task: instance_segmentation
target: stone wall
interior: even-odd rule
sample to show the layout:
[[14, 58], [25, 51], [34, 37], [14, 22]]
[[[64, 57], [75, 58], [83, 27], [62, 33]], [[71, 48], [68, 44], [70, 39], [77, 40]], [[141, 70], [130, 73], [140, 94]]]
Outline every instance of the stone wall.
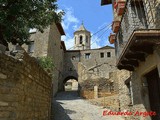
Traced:
[[[150, 106], [149, 99], [148, 86], [146, 86], [144, 85], [146, 80], [145, 75], [154, 69], [157, 68], [160, 76], [160, 53], [160, 47], [158, 46], [156, 47], [155, 48], [153, 54], [147, 56], [145, 62], [140, 62], [139, 65], [140, 63], [139, 67], [137, 67], [135, 71], [131, 72], [123, 70], [120, 71], [116, 74], [118, 74], [118, 78], [117, 78], [119, 85], [119, 97], [120, 107], [120, 111], [125, 111], [127, 110], [133, 112], [131, 113], [135, 113], [137, 111], [142, 112], [151, 111]], [[137, 116], [131, 115], [132, 116], [127, 116], [126, 120], [147, 120], [151, 120], [151, 117], [149, 116], [145, 117], [141, 116]], [[131, 81], [131, 86], [132, 92], [129, 92], [129, 89], [125, 83]]]
[[[81, 90], [80, 94], [81, 93], [80, 95], [82, 95], [80, 96], [86, 99], [94, 99], [95, 98], [94, 95], [94, 91], [92, 90]], [[98, 98], [107, 97], [114, 95], [114, 92], [113, 94], [109, 92], [102, 91], [98, 91], [98, 97], [97, 95]]]
[[[97, 67], [93, 68], [96, 69], [96, 68], [101, 70], [104, 74], [108, 72], [108, 76], [107, 77], [99, 76], [102, 74], [99, 74], [98, 70], [93, 72], [86, 69], [86, 67], [81, 63], [79, 63], [78, 68], [79, 68], [78, 71], [78, 76], [79, 74], [78, 80], [81, 87], [81, 89], [93, 89], [93, 86], [98, 85], [99, 87], [99, 91], [110, 92], [114, 92], [118, 93], [119, 89], [118, 88], [118, 73], [117, 71], [119, 70], [114, 70], [114, 69], [106, 71], [102, 71], [101, 69], [101, 67]], [[104, 67], [111, 67], [107, 65], [105, 65], [107, 66], [103, 65], [101, 66]]]
[[[148, 86], [144, 86], [145, 81], [147, 81], [145, 77], [145, 75], [154, 69], [157, 68], [159, 73], [159, 78], [160, 76], [160, 47], [158, 46], [159, 47], [155, 47], [155, 49], [152, 55], [148, 55], [146, 58], [145, 62], [140, 62], [140, 64], [139, 66], [133, 73], [131, 81], [132, 81], [133, 97], [133, 106], [130, 107], [130, 110], [134, 112], [137, 111], [151, 111], [149, 99], [149, 93], [148, 89], [149, 87], [149, 83]], [[143, 117], [141, 116], [131, 116], [131, 119], [136, 120], [137, 118], [141, 120], [143, 120]], [[145, 118], [148, 120], [151, 120], [151, 117], [149, 116]], [[150, 80], [152, 80], [151, 78]]]
[[34, 58], [32, 58], [25, 53], [20, 54], [18, 52], [15, 57], [8, 56], [4, 54], [0, 54], [0, 120], [50, 120], [51, 104], [52, 84], [51, 77], [39, 66]]
[[[78, 78], [78, 72], [77, 74], [78, 68], [78, 64], [80, 60], [80, 51], [66, 51], [64, 55], [64, 67], [63, 71], [64, 69], [63, 73], [63, 77], [62, 86], [63, 84], [63, 80], [64, 82], [65, 78], [73, 76], [72, 77], [79, 79]], [[60, 87], [63, 88], [63, 86]]]
[[[54, 97], [58, 90], [58, 85], [62, 83], [61, 82], [63, 78], [62, 74], [64, 66], [63, 68], [64, 52], [64, 50], [62, 46], [61, 36], [65, 34], [60, 30], [59, 26], [61, 25], [59, 24], [52, 23], [52, 24], [47, 27], [47, 28], [43, 30], [45, 32], [41, 33], [40, 31], [36, 30], [34, 32], [30, 33], [30, 41], [34, 42], [33, 43], [33, 48], [32, 52], [29, 52], [28, 50], [29, 46], [28, 45], [24, 45], [22, 46], [26, 51], [30, 55], [36, 58], [38, 57], [39, 58], [44, 57], [48, 57], [52, 59], [54, 65], [53, 70], [52, 82], [54, 87], [53, 88], [53, 95]], [[10, 50], [13, 50], [14, 48], [14, 46], [12, 45], [10, 45]]]
[[[30, 53], [32, 56], [37, 57], [47, 56], [48, 44], [49, 38], [50, 26], [48, 27], [46, 29], [45, 28], [43, 33], [41, 33], [41, 32], [37, 30], [35, 33], [31, 33], [30, 40], [30, 41], [34, 41], [33, 45], [34, 43], [34, 48], [32, 53]], [[23, 45], [25, 46], [23, 46], [27, 52], [29, 52], [28, 50], [28, 46]]]
[[130, 75], [130, 72], [125, 70], [119, 70], [117, 73], [117, 77], [118, 85], [119, 93], [118, 91], [119, 95], [120, 109], [122, 111], [129, 109], [128, 108], [129, 103], [130, 105], [129, 89], [127, 87], [125, 83], [126, 80], [129, 79]]
[[[78, 79], [79, 84], [80, 83], [86, 80], [91, 79], [98, 79], [100, 78], [109, 79], [109, 74], [114, 71], [116, 70], [115, 63], [116, 63], [115, 56], [115, 50], [114, 48], [109, 46], [105, 46], [105, 47], [97, 49], [83, 50], [69, 50], [65, 52], [64, 59], [64, 69], [63, 76], [64, 74], [64, 79], [71, 76]], [[90, 53], [90, 57], [88, 58], [85, 57], [86, 53]], [[107, 56], [107, 53], [110, 53], [111, 56]], [[101, 53], [105, 54], [103, 55], [105, 56], [101, 57]]]
[[94, 91], [88, 90], [81, 90], [80, 95], [82, 97], [85, 99], [94, 99]]
[[[79, 82], [84, 81], [88, 79], [104, 78], [108, 79], [109, 77], [109, 73], [114, 71], [116, 70], [115, 63], [116, 63], [115, 58], [115, 49], [111, 47], [108, 46], [108, 47], [101, 49], [95, 49], [79, 51], [67, 51], [66, 55], [66, 59], [65, 59], [67, 63], [65, 67], [66, 70], [64, 71], [66, 72], [70, 70], [71, 67], [74, 72], [74, 70], [78, 72], [78, 78]], [[90, 57], [88, 58], [84, 55], [88, 53], [90, 53]], [[110, 53], [111, 56], [109, 57], [108, 58], [107, 53]], [[104, 55], [104, 57], [101, 57], [101, 53], [105, 54]], [[84, 66], [82, 71], [80, 65]], [[82, 63], [78, 65], [78, 63]], [[75, 59], [72, 58], [75, 57]]]
[[54, 66], [53, 69], [53, 77], [52, 75], [53, 79], [52, 80], [54, 88], [53, 89], [53, 95], [55, 95], [56, 94], [58, 90], [58, 86], [62, 80], [61, 81], [62, 77], [63, 67], [64, 53], [63, 48], [61, 46], [61, 34], [56, 24], [52, 24], [51, 26], [50, 24], [49, 40], [47, 46], [48, 44], [48, 47], [47, 56], [51, 57], [53, 61]]

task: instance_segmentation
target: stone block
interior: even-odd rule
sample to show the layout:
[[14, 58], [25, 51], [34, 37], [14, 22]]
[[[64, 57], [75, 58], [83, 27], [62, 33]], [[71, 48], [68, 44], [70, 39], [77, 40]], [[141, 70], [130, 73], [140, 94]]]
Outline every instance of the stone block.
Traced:
[[0, 73], [0, 78], [3, 79], [7, 79], [7, 75], [6, 75], [2, 73]]
[[7, 106], [10, 105], [6, 102], [0, 101], [0, 107], [4, 106], [2, 107]]

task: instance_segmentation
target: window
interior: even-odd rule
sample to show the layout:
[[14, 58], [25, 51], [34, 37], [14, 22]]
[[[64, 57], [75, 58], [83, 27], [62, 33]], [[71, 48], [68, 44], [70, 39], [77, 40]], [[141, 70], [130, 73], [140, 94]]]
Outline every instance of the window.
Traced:
[[104, 53], [100, 53], [100, 57], [103, 58], [104, 58]]
[[88, 36], [86, 36], [86, 43], [88, 43]]
[[86, 43], [88, 43], [88, 40], [86, 38]]
[[86, 53], [85, 55], [85, 59], [90, 59], [90, 55], [92, 55], [90, 53]]
[[73, 69], [71, 68], [69, 68], [69, 71], [73, 71]]
[[111, 52], [107, 52], [107, 57], [111, 57]]
[[31, 41], [29, 45], [28, 46], [28, 51], [29, 53], [33, 53], [34, 51], [34, 41]]
[[84, 37], [80, 36], [80, 44], [84, 43], [83, 42], [83, 38]]
[[62, 45], [61, 44], [60, 49], [63, 49]]
[[76, 36], [75, 38], [75, 45], [76, 43]]

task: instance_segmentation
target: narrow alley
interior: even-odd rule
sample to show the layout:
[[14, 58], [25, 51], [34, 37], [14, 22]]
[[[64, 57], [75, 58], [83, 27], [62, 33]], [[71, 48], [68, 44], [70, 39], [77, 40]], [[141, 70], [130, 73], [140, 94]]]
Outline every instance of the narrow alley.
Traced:
[[102, 107], [98, 107], [100, 106], [93, 105], [86, 100], [83, 99], [79, 97], [76, 91], [67, 91], [65, 92], [58, 93], [55, 99], [53, 107], [56, 108], [53, 112], [54, 120], [122, 120], [124, 119], [119, 116], [103, 116], [103, 111], [106, 110]]

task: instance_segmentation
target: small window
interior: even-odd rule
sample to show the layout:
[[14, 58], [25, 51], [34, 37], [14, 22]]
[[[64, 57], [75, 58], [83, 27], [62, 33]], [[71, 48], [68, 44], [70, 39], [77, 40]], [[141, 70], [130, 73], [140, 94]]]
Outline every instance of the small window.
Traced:
[[76, 36], [75, 38], [75, 45], [76, 43]]
[[88, 43], [88, 40], [86, 40], [86, 43]]
[[69, 68], [69, 71], [73, 71], [73, 69], [71, 68]]
[[92, 55], [90, 53], [86, 53], [85, 55], [85, 59], [90, 59], [90, 55]]
[[28, 46], [28, 51], [29, 53], [33, 53], [34, 51], [34, 41], [31, 41], [29, 45]]
[[104, 58], [104, 53], [100, 53], [100, 57], [103, 58]]
[[76, 60], [76, 57], [74, 56], [72, 56], [72, 60]]
[[111, 52], [107, 52], [107, 57], [111, 57]]
[[86, 36], [86, 43], [88, 43], [88, 36]]
[[80, 36], [80, 44], [84, 43], [83, 42], [83, 38], [84, 37]]

